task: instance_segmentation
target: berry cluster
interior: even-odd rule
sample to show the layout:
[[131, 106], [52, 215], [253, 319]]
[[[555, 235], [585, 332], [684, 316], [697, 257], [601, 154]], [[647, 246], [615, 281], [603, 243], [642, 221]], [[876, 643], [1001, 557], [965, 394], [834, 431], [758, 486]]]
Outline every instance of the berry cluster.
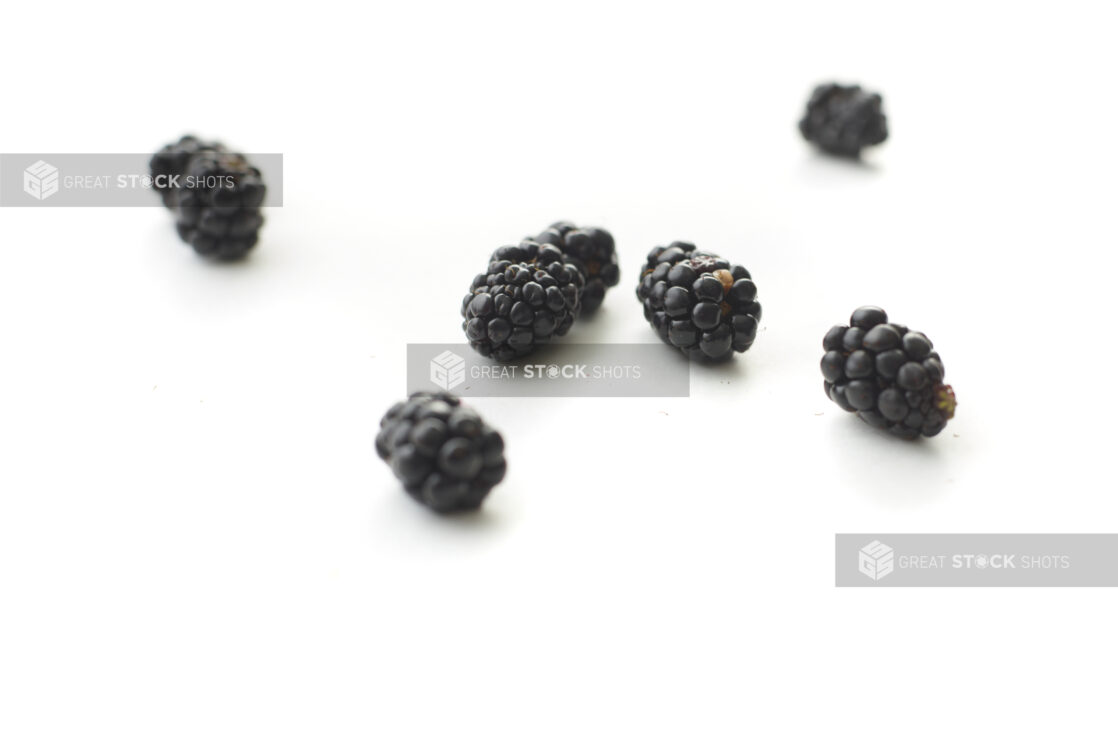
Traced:
[[561, 221], [553, 224], [534, 240], [541, 244], [548, 244], [558, 247], [568, 259], [581, 269], [585, 278], [585, 284], [580, 300], [583, 314], [594, 312], [601, 304], [608, 288], [618, 285], [620, 275], [614, 239], [608, 231], [595, 227], [578, 227], [571, 222]]
[[484, 422], [478, 414], [451, 394], [419, 392], [392, 406], [381, 420], [375, 446], [378, 456], [390, 464], [395, 474], [413, 498], [439, 512], [447, 512], [477, 509], [493, 487], [503, 479], [506, 469], [503, 440], [500, 434]]
[[469, 293], [462, 300], [463, 328], [472, 348], [484, 356], [506, 363], [529, 354], [537, 345], [566, 334], [579, 314], [585, 277], [578, 266], [567, 260], [557, 247], [525, 239], [519, 245], [500, 248], [493, 253], [487, 271], [474, 277]]
[[691, 243], [673, 242], [667, 247], [657, 247], [650, 252], [637, 289], [637, 297], [643, 303], [645, 317], [664, 342], [680, 349], [690, 357], [697, 360], [720, 361], [732, 357], [733, 353], [746, 351], [754, 343], [762, 313], [761, 306], [756, 299], [757, 289], [747, 270], [713, 254], [699, 251]]
[[882, 111], [882, 97], [878, 94], [865, 91], [859, 86], [844, 86], [834, 83], [817, 86], [808, 102], [805, 114], [798, 126], [804, 138], [829, 153], [845, 156], [857, 157], [864, 147], [879, 144], [885, 141], [888, 134], [886, 118]]
[[164, 205], [175, 214], [177, 233], [201, 255], [220, 260], [234, 260], [242, 258], [256, 245], [263, 220], [260, 207], [267, 192], [259, 171], [251, 166], [243, 155], [231, 152], [218, 143], [205, 143], [192, 136], [184, 136], [177, 142], [166, 146], [152, 157], [150, 167], [156, 189], [160, 194]]
[[881, 308], [866, 306], [855, 310], [848, 325], [838, 325], [829, 330], [823, 340], [825, 353], [821, 362], [825, 393], [845, 411], [855, 412], [864, 422], [906, 439], [914, 439], [921, 435], [931, 437], [941, 432], [954, 414], [956, 402], [952, 388], [944, 383], [944, 365], [927, 337], [900, 324], [888, 322], [886, 313]]
[[464, 330], [473, 350], [502, 362], [509, 362], [527, 355], [539, 345], [566, 334], [581, 313], [596, 310], [601, 303], [608, 288], [618, 284], [619, 274], [613, 237], [605, 230], [594, 227], [580, 228], [569, 222], [556, 222], [536, 238], [526, 238], [517, 245], [501, 247], [493, 252], [486, 272], [476, 275], [461, 305]]

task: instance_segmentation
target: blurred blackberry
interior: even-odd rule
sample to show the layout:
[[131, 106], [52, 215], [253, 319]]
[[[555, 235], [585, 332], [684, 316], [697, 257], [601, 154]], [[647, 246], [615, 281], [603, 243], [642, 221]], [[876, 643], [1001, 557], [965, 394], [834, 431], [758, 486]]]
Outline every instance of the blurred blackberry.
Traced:
[[650, 252], [637, 291], [637, 298], [643, 302], [645, 316], [663, 341], [682, 350], [694, 359], [718, 361], [730, 358], [734, 353], [747, 351], [755, 340], [763, 309], [756, 299], [757, 289], [746, 269], [713, 254], [698, 251], [692, 243], [674, 242], [667, 247], [657, 247]]
[[857, 157], [864, 147], [879, 144], [885, 141], [888, 135], [886, 118], [882, 111], [882, 97], [878, 94], [865, 91], [859, 86], [846, 86], [830, 83], [817, 86], [808, 102], [805, 114], [799, 124], [800, 131], [805, 139], [814, 143], [826, 152], [839, 155]]
[[185, 135], [177, 142], [165, 146], [153, 155], [150, 161], [150, 170], [155, 190], [160, 194], [165, 207], [174, 208], [173, 198], [178, 182], [184, 173], [191, 157], [204, 148], [212, 149], [214, 145], [206, 145], [192, 135]]
[[560, 221], [554, 223], [535, 239], [541, 244], [550, 244], [558, 247], [569, 260], [575, 262], [582, 270], [587, 280], [580, 299], [582, 314], [594, 312], [602, 303], [607, 289], [617, 285], [620, 277], [614, 239], [608, 231], [595, 227], [577, 227], [571, 222]]
[[463, 328], [471, 346], [482, 355], [505, 363], [527, 355], [538, 345], [550, 341], [552, 337], [565, 335], [579, 314], [585, 278], [579, 267], [567, 260], [557, 247], [526, 240], [517, 245], [502, 247], [494, 252], [486, 272], [476, 276], [462, 303]]
[[152, 157], [150, 166], [155, 188], [160, 194], [164, 204], [175, 214], [177, 231], [182, 239], [193, 247], [198, 254], [220, 260], [233, 260], [241, 258], [255, 246], [263, 219], [260, 208], [266, 192], [259, 170], [251, 166], [243, 155], [231, 152], [218, 143], [204, 143], [191, 136], [184, 136], [179, 142], [166, 146]]
[[387, 462], [412, 498], [439, 512], [447, 512], [477, 509], [493, 487], [503, 479], [506, 469], [502, 436], [483, 421], [477, 413], [451, 394], [419, 392], [391, 407], [382, 419], [375, 443], [377, 455]]
[[866, 306], [856, 310], [851, 317], [850, 326], [840, 325], [829, 330], [823, 340], [825, 352], [821, 362], [825, 391], [832, 400], [846, 411], [856, 412], [863, 421], [905, 439], [914, 439], [921, 435], [931, 437], [941, 432], [954, 414], [956, 402], [952, 387], [944, 384], [944, 366], [930, 340], [922, 333], [908, 330], [904, 325], [888, 322], [886, 313], [881, 308]]

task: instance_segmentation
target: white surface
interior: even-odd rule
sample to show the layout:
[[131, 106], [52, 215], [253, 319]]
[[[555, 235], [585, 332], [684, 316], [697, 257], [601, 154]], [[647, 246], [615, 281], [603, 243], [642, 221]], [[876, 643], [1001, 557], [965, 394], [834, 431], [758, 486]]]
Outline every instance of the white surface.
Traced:
[[[178, 242], [164, 210], [0, 210], [0, 308], [3, 330], [0, 450], [0, 739], [66, 739], [1097, 738], [1113, 727], [1114, 590], [839, 590], [832, 587], [834, 532], [1091, 532], [1115, 530], [1113, 344], [1115, 115], [1113, 17], [1103, 4], [1061, 4], [1058, 11], [836, 2], [745, 11], [729, 4], [439, 4], [367, 11], [325, 3], [284, 15], [277, 6], [42, 4], [6, 10], [4, 151], [145, 151], [188, 131], [286, 157], [286, 207], [270, 214], [258, 253], [243, 267], [209, 267]], [[651, 340], [632, 292], [643, 256], [653, 244], [687, 238], [749, 266], [766, 313], [755, 349], [726, 368], [696, 369], [689, 400], [480, 400], [476, 405], [507, 437], [510, 474], [475, 521], [440, 521], [409, 501], [370, 448], [379, 415], [402, 394], [406, 341], [457, 341], [459, 297], [488, 251], [561, 217], [608, 227], [618, 238], [624, 277], [596, 319], [575, 326], [571, 341]], [[935, 340], [960, 401], [958, 417], [938, 439], [906, 446], [869, 430], [825, 399], [817, 365], [823, 331], [871, 301]], [[834, 76], [883, 91], [892, 136], [861, 168], [818, 157], [799, 140], [794, 124], [813, 83]]]

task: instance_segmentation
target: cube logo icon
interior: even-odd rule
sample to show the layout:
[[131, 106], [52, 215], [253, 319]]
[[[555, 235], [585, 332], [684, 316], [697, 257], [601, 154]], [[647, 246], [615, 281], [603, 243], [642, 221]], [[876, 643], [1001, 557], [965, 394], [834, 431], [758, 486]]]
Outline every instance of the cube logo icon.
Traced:
[[859, 571], [876, 582], [894, 571], [894, 550], [876, 539], [859, 550], [858, 559]]
[[23, 180], [23, 188], [25, 192], [38, 200], [45, 200], [59, 191], [59, 169], [40, 159], [25, 169]]
[[465, 359], [448, 350], [435, 357], [430, 364], [430, 380], [439, 387], [447, 391], [452, 389], [463, 382], [465, 378]]

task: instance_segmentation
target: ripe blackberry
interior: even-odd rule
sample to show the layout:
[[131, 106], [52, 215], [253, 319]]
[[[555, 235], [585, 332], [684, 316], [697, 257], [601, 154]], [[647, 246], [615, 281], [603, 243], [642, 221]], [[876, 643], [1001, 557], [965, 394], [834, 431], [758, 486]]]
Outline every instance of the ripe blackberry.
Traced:
[[883, 143], [888, 135], [886, 118], [882, 111], [882, 97], [878, 94], [865, 91], [859, 86], [844, 86], [834, 83], [818, 85], [807, 103], [805, 115], [798, 125], [805, 140], [813, 142], [823, 150], [833, 154], [855, 157], [859, 156], [863, 147]]
[[557, 247], [525, 239], [519, 245], [502, 247], [494, 252], [486, 272], [476, 276], [462, 303], [463, 328], [472, 348], [484, 356], [505, 362], [527, 355], [539, 344], [550, 341], [552, 337], [565, 335], [579, 314], [585, 277], [577, 265], [567, 260]]
[[255, 246], [263, 219], [260, 208], [265, 196], [266, 189], [258, 170], [250, 165], [243, 155], [231, 152], [219, 143], [205, 143], [192, 136], [185, 136], [176, 143], [168, 145], [153, 156], [150, 165], [155, 187], [165, 205], [175, 214], [177, 232], [198, 254], [220, 260], [233, 260], [241, 258]]
[[191, 157], [203, 148], [213, 146], [204, 144], [194, 136], [185, 135], [177, 142], [166, 145], [153, 155], [149, 165], [154, 187], [161, 197], [164, 207], [174, 208], [174, 196], [178, 183], [185, 171]]
[[581, 297], [581, 310], [583, 314], [592, 313], [601, 305], [607, 289], [617, 285], [620, 277], [614, 239], [608, 231], [595, 227], [578, 227], [570, 222], [561, 221], [553, 223], [534, 240], [541, 244], [550, 244], [558, 247], [569, 260], [575, 262], [583, 271], [586, 281]]
[[691, 243], [673, 242], [667, 247], [657, 247], [650, 252], [637, 289], [637, 298], [643, 302], [645, 317], [665, 342], [682, 350], [694, 359], [718, 361], [728, 359], [735, 352], [744, 352], [754, 343], [762, 313], [761, 304], [756, 300], [757, 290], [748, 270], [713, 254], [699, 251]]
[[453, 395], [442, 393], [416, 392], [407, 401], [394, 404], [381, 420], [375, 443], [377, 455], [391, 466], [396, 476], [413, 498], [439, 512], [447, 512], [477, 509], [493, 487], [503, 479], [506, 469], [503, 440], [500, 434], [484, 422], [479, 415]]
[[944, 384], [944, 366], [930, 340], [922, 333], [908, 330], [904, 325], [888, 322], [886, 313], [878, 307], [864, 306], [853, 312], [849, 326], [839, 324], [828, 331], [823, 341], [825, 353], [821, 362], [825, 391], [832, 400], [846, 411], [856, 412], [863, 421], [905, 439], [914, 439], [921, 435], [931, 437], [941, 432], [954, 414], [956, 402], [952, 387]]

